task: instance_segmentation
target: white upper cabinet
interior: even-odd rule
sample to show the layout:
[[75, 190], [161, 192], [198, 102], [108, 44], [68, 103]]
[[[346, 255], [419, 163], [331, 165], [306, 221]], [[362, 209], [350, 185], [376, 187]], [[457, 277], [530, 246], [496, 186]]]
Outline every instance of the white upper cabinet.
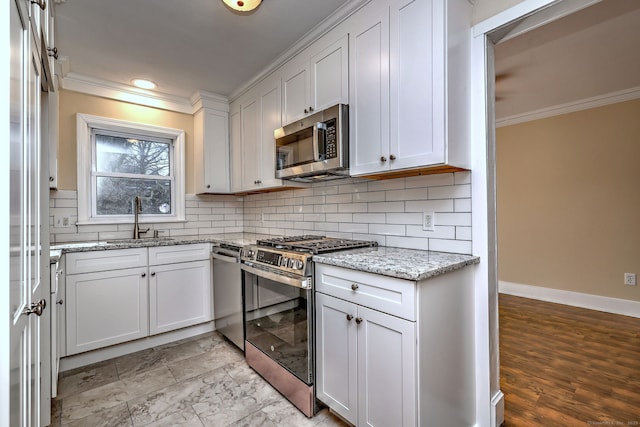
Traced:
[[351, 150], [350, 169], [352, 175], [363, 175], [418, 168], [445, 166], [469, 168], [469, 160], [468, 73], [470, 13], [470, 6], [466, 0], [406, 0], [374, 1], [352, 17], [350, 47], [350, 83]]
[[348, 38], [346, 34], [335, 41], [334, 33], [329, 33], [306, 49], [282, 67], [283, 123], [286, 124], [312, 113], [339, 103], [348, 103]]
[[232, 165], [234, 170], [232, 174], [234, 181], [232, 185], [235, 192], [257, 191], [288, 186], [302, 186], [298, 184], [280, 180], [275, 178], [275, 146], [274, 131], [282, 126], [282, 88], [279, 74], [275, 75], [261, 82], [246, 93], [231, 105], [231, 119], [233, 155]]
[[229, 118], [227, 112], [203, 108], [194, 114], [194, 165], [196, 193], [230, 193], [229, 152]]

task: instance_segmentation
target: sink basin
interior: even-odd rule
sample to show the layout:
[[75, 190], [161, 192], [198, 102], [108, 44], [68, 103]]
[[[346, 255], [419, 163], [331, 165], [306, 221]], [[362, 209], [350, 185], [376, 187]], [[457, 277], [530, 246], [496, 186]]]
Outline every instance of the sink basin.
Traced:
[[107, 240], [106, 242], [107, 244], [130, 243], [154, 242], [165, 241], [170, 241], [175, 239], [171, 237], [149, 237], [147, 238], [143, 238], [135, 239], [131, 238], [127, 239], [121, 239]]

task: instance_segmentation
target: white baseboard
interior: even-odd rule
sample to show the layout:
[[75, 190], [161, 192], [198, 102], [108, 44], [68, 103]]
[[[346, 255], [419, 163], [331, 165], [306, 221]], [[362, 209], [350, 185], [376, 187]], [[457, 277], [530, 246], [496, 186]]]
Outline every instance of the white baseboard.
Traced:
[[491, 427], [497, 427], [501, 426], [504, 422], [504, 395], [501, 390], [498, 390], [491, 400]]
[[607, 297], [576, 292], [535, 286], [528, 285], [504, 281], [499, 281], [498, 287], [500, 293], [540, 300], [545, 301], [617, 314], [640, 318], [640, 302], [616, 298]]
[[215, 326], [214, 322], [206, 323], [140, 339], [132, 341], [66, 357], [60, 359], [60, 367], [59, 371], [62, 372], [128, 354], [169, 343], [207, 333], [215, 330]]

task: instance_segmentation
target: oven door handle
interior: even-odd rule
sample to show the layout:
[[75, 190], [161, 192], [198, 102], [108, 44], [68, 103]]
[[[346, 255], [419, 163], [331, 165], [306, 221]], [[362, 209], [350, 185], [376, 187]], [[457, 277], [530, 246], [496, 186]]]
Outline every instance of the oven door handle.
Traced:
[[234, 257], [223, 255], [216, 253], [212, 253], [212, 257], [215, 259], [233, 263], [238, 263], [239, 261], [240, 260]]
[[245, 264], [241, 264], [241, 268], [242, 270], [255, 275], [261, 277], [283, 284], [304, 289], [312, 289], [312, 277], [305, 277], [301, 279], [294, 278], [282, 275], [261, 269], [253, 267], [249, 265]]

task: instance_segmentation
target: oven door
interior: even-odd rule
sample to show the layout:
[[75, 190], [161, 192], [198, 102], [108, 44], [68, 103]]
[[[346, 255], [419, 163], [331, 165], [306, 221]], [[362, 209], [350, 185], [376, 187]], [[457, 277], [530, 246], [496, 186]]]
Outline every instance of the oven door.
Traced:
[[278, 273], [242, 263], [245, 304], [245, 340], [306, 384], [313, 385], [313, 295], [310, 278]]

